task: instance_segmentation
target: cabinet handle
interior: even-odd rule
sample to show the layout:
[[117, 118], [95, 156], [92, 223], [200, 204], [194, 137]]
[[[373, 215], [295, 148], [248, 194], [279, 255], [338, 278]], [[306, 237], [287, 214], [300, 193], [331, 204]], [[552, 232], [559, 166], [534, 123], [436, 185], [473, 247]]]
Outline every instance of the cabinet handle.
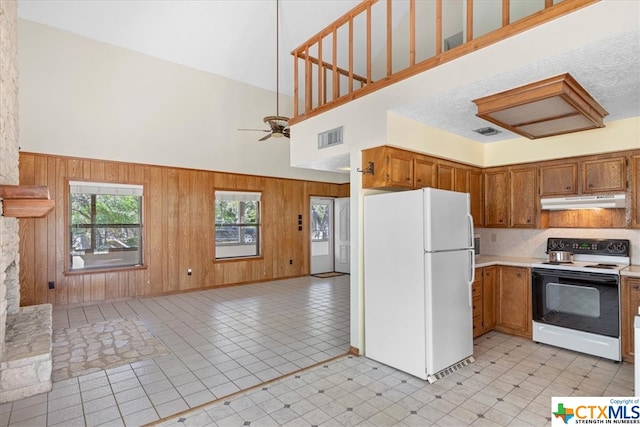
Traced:
[[500, 218], [498, 222], [501, 223], [504, 221], [501, 219]]
[[410, 177], [407, 177], [406, 180], [409, 181], [410, 181]]
[[531, 223], [531, 219], [527, 219], [527, 223]]
[[592, 184], [588, 184], [588, 188], [593, 188], [594, 185]]
[[418, 184], [419, 183], [423, 181], [421, 179], [417, 179]]
[[567, 186], [566, 189], [567, 190], [572, 190], [572, 187], [571, 186]]
[[640, 287], [640, 285], [634, 285], [632, 287], [634, 290], [638, 290]]

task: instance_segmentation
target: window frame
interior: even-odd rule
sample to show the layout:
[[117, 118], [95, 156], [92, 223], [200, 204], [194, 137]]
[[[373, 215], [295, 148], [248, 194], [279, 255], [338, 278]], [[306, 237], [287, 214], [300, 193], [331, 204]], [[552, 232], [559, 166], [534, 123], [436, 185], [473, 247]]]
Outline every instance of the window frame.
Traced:
[[[212, 220], [213, 226], [212, 240], [213, 252], [213, 262], [234, 262], [261, 259], [263, 258], [262, 233], [262, 223], [263, 201], [262, 197], [263, 193], [261, 190], [250, 190], [226, 189], [216, 188], [213, 193], [213, 216]], [[256, 231], [255, 243], [256, 247], [256, 254], [218, 257], [219, 249], [217, 239], [217, 230], [219, 226], [239, 227], [255, 227]], [[235, 196], [239, 197], [236, 201], [258, 201], [257, 214], [257, 223], [240, 222], [229, 224], [223, 224], [219, 225], [216, 223], [218, 194], [231, 198]], [[229, 246], [240, 246], [244, 244], [238, 240], [238, 244]], [[240, 239], [240, 233], [237, 238]]]
[[[74, 179], [67, 179], [65, 189], [65, 258], [63, 274], [68, 275], [77, 275], [108, 272], [115, 271], [126, 271], [146, 269], [147, 267], [145, 250], [146, 244], [147, 234], [144, 230], [145, 216], [145, 187], [143, 184], [106, 181], [93, 181]], [[119, 191], [123, 195], [137, 195], [139, 198], [139, 224], [133, 224], [138, 226], [139, 233], [139, 263], [130, 265], [100, 266], [84, 268], [72, 268], [72, 215], [71, 201], [72, 203], [72, 186], [103, 187], [113, 189], [117, 189], [113, 195]], [[140, 194], [127, 194], [133, 191], [138, 191]], [[90, 192], [80, 193], [83, 194], [93, 194]], [[119, 226], [128, 224], [113, 224]]]

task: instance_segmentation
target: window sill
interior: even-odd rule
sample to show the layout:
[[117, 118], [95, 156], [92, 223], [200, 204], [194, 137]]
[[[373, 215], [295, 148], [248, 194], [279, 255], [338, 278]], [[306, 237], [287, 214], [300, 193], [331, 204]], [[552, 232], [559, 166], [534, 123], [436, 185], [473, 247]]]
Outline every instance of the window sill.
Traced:
[[120, 267], [110, 267], [89, 269], [77, 270], [66, 270], [62, 273], [66, 276], [75, 276], [80, 275], [95, 274], [106, 273], [127, 271], [146, 270], [148, 266], [144, 265], [138, 265], [140, 266]]
[[264, 260], [264, 256], [252, 256], [250, 257], [226, 258], [212, 260], [212, 263], [226, 263], [232, 262], [253, 261], [259, 261]]

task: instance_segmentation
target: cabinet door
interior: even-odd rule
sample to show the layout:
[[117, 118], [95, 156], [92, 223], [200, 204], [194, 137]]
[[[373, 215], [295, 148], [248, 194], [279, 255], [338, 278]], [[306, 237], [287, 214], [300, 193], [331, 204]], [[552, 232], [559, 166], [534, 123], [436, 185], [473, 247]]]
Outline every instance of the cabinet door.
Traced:
[[623, 361], [634, 363], [634, 319], [638, 312], [638, 308], [640, 305], [640, 279], [625, 277], [622, 282], [620, 299], [622, 303], [621, 324], [621, 340]]
[[497, 273], [497, 266], [484, 267], [482, 272], [483, 290], [483, 332], [489, 331], [495, 328], [496, 324], [496, 299], [495, 292]]
[[636, 155], [631, 158], [632, 162], [632, 170], [631, 174], [632, 184], [632, 220], [631, 224], [632, 228], [640, 228], [640, 155]]
[[481, 268], [475, 268], [475, 280], [472, 285], [472, 299], [473, 321], [473, 336], [474, 338], [484, 333], [483, 322], [483, 273]]
[[522, 267], [499, 266], [499, 276], [497, 284], [497, 293], [496, 330], [507, 333], [520, 336], [531, 339], [532, 333], [530, 274], [530, 269]]
[[482, 172], [480, 171], [470, 170], [468, 177], [468, 191], [470, 195], [471, 214], [473, 217], [475, 227], [482, 227], [484, 223], [483, 194], [483, 187]]
[[608, 159], [588, 160], [582, 162], [582, 193], [585, 194], [607, 192], [620, 192], [626, 190], [626, 172], [625, 167], [626, 159], [622, 157]]
[[437, 171], [437, 188], [447, 190], [454, 191], [454, 175], [455, 169], [452, 165], [444, 164], [438, 164]]
[[419, 188], [428, 187], [435, 187], [436, 165], [435, 160], [419, 159], [414, 159], [414, 177], [415, 187]]
[[539, 215], [537, 185], [537, 168], [532, 168], [512, 169], [510, 173], [510, 205], [511, 209], [510, 214], [510, 226], [517, 228], [536, 228], [538, 221], [537, 219]]
[[557, 165], [541, 166], [539, 171], [540, 183], [540, 193], [541, 197], [556, 196], [563, 196], [576, 195], [578, 191], [577, 178], [578, 165], [574, 162], [570, 163]]
[[484, 221], [486, 227], [508, 227], [509, 223], [509, 176], [507, 168], [487, 170], [484, 174], [485, 206], [484, 211]]
[[398, 153], [394, 151], [389, 153], [387, 157], [387, 182], [389, 186], [405, 187], [412, 188], [414, 184], [413, 181], [413, 157], [411, 153]]

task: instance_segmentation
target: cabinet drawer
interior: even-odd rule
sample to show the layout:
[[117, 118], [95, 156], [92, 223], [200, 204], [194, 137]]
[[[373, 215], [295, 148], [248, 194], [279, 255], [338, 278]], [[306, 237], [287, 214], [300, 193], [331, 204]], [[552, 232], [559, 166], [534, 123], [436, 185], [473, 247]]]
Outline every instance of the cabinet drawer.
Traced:
[[482, 314], [482, 298], [480, 297], [474, 297], [473, 300], [473, 315], [474, 317], [483, 315]]
[[474, 299], [481, 296], [482, 294], [482, 284], [478, 282], [474, 282], [472, 285], [472, 295]]

